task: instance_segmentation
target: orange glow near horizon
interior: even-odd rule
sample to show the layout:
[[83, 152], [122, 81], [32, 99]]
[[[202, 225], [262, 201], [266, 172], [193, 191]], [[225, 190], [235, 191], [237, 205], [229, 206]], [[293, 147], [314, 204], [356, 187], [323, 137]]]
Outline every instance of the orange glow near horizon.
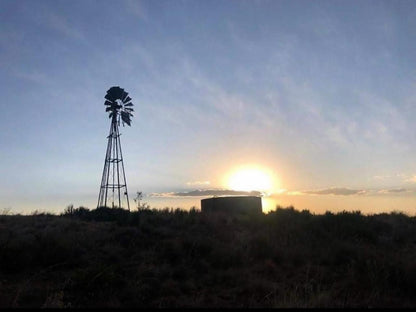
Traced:
[[269, 193], [275, 189], [277, 183], [276, 179], [268, 169], [262, 168], [258, 166], [248, 165], [237, 168], [232, 171], [226, 178], [226, 184], [229, 189], [240, 191], [259, 191]]

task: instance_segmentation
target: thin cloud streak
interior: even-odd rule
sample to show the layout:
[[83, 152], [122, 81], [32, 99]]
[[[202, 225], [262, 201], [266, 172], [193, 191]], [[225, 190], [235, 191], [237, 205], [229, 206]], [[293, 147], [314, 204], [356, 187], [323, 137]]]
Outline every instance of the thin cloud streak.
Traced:
[[279, 196], [286, 196], [284, 195], [293, 196], [303, 196], [307, 195], [318, 196], [365, 196], [390, 195], [404, 195], [413, 193], [416, 195], [415, 190], [404, 188], [378, 189], [359, 189], [339, 188], [330, 188], [318, 190], [289, 191], [280, 192], [271, 194], [270, 197], [275, 198], [279, 198]]
[[125, 3], [126, 7], [126, 11], [132, 15], [139, 18], [141, 20], [146, 21], [144, 22], [148, 21], [148, 15], [145, 7], [141, 0], [127, 0]]
[[193, 190], [195, 191], [183, 192], [175, 192], [157, 193], [153, 193], [149, 194], [149, 197], [176, 197], [207, 196], [261, 196], [262, 194], [261, 192], [257, 191], [253, 191], [249, 192], [245, 191], [225, 190]]
[[404, 188], [400, 188], [398, 189], [393, 189], [381, 190], [377, 193], [382, 194], [391, 194], [404, 193], [408, 193], [412, 191], [409, 190]]
[[209, 182], [211, 181], [190, 181], [192, 182], [187, 182], [186, 185], [191, 186], [196, 186], [201, 185], [199, 186], [208, 185], [212, 184]]
[[70, 24], [65, 17], [59, 15], [53, 12], [49, 12], [49, 13], [45, 19], [50, 27], [58, 32], [63, 35], [73, 39], [80, 40], [85, 40], [83, 33]]
[[364, 190], [357, 190], [345, 188], [330, 188], [328, 189], [319, 190], [313, 191], [303, 191], [304, 194], [319, 195], [342, 195], [346, 196], [351, 195], [361, 195], [366, 193], [366, 191]]

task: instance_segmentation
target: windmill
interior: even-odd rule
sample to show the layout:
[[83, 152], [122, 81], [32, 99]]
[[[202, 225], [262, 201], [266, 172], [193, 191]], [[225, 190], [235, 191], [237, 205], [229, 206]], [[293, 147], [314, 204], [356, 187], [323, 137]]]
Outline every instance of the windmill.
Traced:
[[118, 86], [114, 86], [109, 89], [105, 97], [106, 100], [104, 104], [111, 120], [110, 130], [109, 134], [104, 166], [101, 183], [97, 207], [107, 207], [111, 202], [111, 207], [123, 207], [123, 204], [126, 202], [128, 210], [130, 210], [125, 173], [122, 154], [119, 129], [120, 123], [130, 126], [133, 109], [131, 99], [126, 91]]

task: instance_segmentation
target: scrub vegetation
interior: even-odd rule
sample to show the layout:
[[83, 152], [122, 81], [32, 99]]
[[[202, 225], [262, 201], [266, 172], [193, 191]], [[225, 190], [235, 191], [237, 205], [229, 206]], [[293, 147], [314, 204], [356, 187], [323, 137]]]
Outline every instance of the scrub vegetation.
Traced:
[[15, 307], [74, 307], [102, 307], [106, 308], [135, 307], [416, 307], [416, 267], [416, 218], [400, 213], [381, 214], [366, 216], [357, 211], [316, 215], [306, 211], [278, 207], [275, 211], [261, 215], [242, 215], [206, 214], [194, 209], [188, 211], [168, 209], [162, 210], [143, 209], [132, 212], [120, 209], [101, 208], [92, 210], [69, 207], [60, 215], [34, 213], [28, 216], [4, 214], [0, 216], [0, 308]]

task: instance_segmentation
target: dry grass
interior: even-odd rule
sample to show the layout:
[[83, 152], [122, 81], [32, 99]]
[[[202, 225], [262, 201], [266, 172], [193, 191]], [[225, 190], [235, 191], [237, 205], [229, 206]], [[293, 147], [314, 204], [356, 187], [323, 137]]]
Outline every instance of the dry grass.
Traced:
[[82, 207], [66, 211], [60, 216], [39, 213], [29, 216], [0, 215], [0, 308], [15, 307], [279, 307], [416, 307], [414, 292], [416, 288], [416, 219], [399, 213], [363, 216], [359, 212], [317, 215], [291, 208], [280, 208], [266, 215], [252, 216], [205, 215], [197, 211], [166, 210], [162, 211], [146, 209], [136, 212], [102, 208], [90, 211]]

